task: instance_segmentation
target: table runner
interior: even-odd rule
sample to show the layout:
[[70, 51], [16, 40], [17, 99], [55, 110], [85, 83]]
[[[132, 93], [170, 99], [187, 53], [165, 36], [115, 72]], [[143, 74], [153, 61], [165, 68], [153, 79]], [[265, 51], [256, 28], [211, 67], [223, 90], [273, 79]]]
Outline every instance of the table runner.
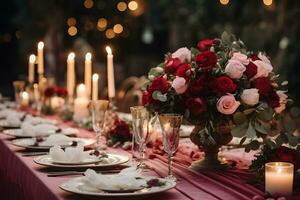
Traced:
[[[22, 148], [16, 147], [11, 144], [11, 137], [0, 133], [0, 158], [1, 162], [0, 169], [0, 189], [1, 199], [22, 199], [41, 200], [45, 199], [58, 200], [62, 199], [66, 200], [89, 199], [110, 199], [108, 198], [96, 198], [70, 194], [61, 190], [58, 186], [67, 180], [77, 176], [47, 177], [48, 168], [39, 166], [33, 162], [33, 157], [22, 157], [21, 152]], [[262, 199], [263, 193], [262, 191], [246, 183], [247, 178], [253, 175], [245, 170], [232, 170], [217, 172], [218, 171], [197, 173], [187, 167], [191, 161], [185, 154], [177, 153], [173, 169], [176, 177], [178, 177], [179, 182], [176, 188], [164, 193], [143, 197], [139, 197], [133, 199], [173, 199], [183, 200], [187, 199], [226, 200], [246, 200], [260, 197]], [[154, 170], [149, 174], [164, 177], [167, 173], [167, 163], [166, 157], [150, 152], [150, 159], [145, 163]], [[78, 137], [84, 137], [93, 138], [95, 134], [86, 130], [80, 129]], [[123, 154], [129, 153], [121, 149], [108, 148], [108, 152]], [[63, 127], [68, 126], [73, 126], [73, 123], [63, 123], [56, 117], [52, 117], [60, 122], [59, 126]], [[132, 199], [134, 198], [112, 198], [115, 199]], [[182, 159], [186, 162], [181, 162]]]

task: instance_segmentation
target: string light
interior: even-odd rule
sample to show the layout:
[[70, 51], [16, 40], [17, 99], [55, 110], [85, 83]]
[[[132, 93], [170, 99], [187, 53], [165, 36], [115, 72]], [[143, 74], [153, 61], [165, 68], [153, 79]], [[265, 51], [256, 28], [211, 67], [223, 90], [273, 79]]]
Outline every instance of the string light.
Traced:
[[68, 34], [71, 36], [75, 36], [77, 33], [77, 28], [74, 26], [72, 26], [68, 28]]
[[127, 4], [124, 2], [119, 2], [117, 5], [117, 9], [122, 12], [126, 10], [127, 8]]
[[222, 5], [227, 5], [228, 4], [230, 0], [219, 0]]
[[267, 6], [268, 6], [272, 5], [273, 1], [274, 0], [263, 0], [263, 3]]
[[115, 37], [115, 32], [111, 29], [107, 29], [105, 33], [106, 37], [109, 39], [111, 39]]
[[105, 18], [100, 18], [99, 20], [98, 18], [97, 27], [101, 29], [105, 29], [107, 25], [108, 22], [107, 21]]
[[92, 8], [94, 4], [93, 0], [85, 0], [84, 3], [84, 7], [88, 9]]
[[67, 24], [70, 26], [75, 26], [77, 22], [75, 18], [73, 17], [71, 17], [67, 19]]
[[133, 11], [136, 10], [137, 10], [138, 6], [138, 3], [137, 2], [133, 0], [134, 1], [130, 1], [128, 4], [128, 8]]
[[120, 24], [115, 24], [113, 28], [113, 31], [117, 34], [119, 34], [123, 32], [123, 26]]

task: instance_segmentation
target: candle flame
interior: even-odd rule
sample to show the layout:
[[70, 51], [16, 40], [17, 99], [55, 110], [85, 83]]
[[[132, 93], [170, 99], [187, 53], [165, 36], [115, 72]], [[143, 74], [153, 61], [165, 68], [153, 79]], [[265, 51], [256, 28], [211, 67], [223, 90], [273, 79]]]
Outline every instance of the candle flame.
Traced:
[[277, 171], [278, 175], [279, 174], [282, 172], [282, 168], [278, 168]]
[[26, 98], [30, 97], [29, 96], [28, 92], [24, 91], [23, 93], [22, 91], [22, 98], [26, 99]]
[[41, 40], [38, 44], [38, 49], [43, 49], [44, 48], [44, 44]]
[[82, 82], [80, 85], [79, 83], [78, 89], [82, 91], [85, 90], [85, 86]]
[[96, 72], [95, 75], [94, 73], [92, 77], [93, 81], [97, 81], [99, 78], [99, 76]]
[[111, 55], [112, 53], [112, 51], [110, 47], [108, 46], [106, 46], [106, 50], [108, 55]]
[[31, 54], [29, 58], [29, 62], [31, 63], [35, 63], [36, 59], [36, 56], [33, 54]]
[[89, 51], [87, 54], [86, 52], [85, 59], [87, 60], [91, 60], [92, 56], [92, 55]]
[[75, 54], [76, 53], [73, 52], [69, 53], [68, 58], [68, 60], [73, 60], [75, 58]]

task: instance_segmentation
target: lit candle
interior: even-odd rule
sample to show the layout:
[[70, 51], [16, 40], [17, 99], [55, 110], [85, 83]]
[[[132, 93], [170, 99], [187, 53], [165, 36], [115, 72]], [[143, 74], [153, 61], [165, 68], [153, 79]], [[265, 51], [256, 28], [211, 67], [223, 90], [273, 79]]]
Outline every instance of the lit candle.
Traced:
[[89, 116], [89, 112], [88, 108], [89, 100], [87, 97], [85, 85], [83, 84], [79, 84], [76, 90], [77, 94], [77, 98], [74, 101], [74, 115], [73, 117], [75, 121], [79, 122], [83, 120], [85, 118]]
[[37, 54], [38, 58], [37, 57], [38, 61], [37, 59], [38, 69], [38, 73], [41, 79], [42, 76], [43, 78], [44, 70], [44, 44], [41, 40], [38, 44], [38, 50]]
[[99, 75], [95, 73], [94, 75], [93, 73], [92, 79], [93, 83], [92, 88], [92, 100], [94, 101], [98, 100], [98, 83]]
[[28, 71], [28, 82], [31, 84], [33, 84], [34, 80], [34, 67], [36, 59], [36, 56], [33, 54], [31, 54], [29, 58]]
[[86, 52], [85, 59], [85, 85], [87, 90], [87, 94], [89, 98], [91, 94], [91, 85], [92, 69], [92, 64], [91, 60], [92, 56], [90, 52], [88, 52], [87, 54]]
[[28, 92], [24, 91], [22, 92], [21, 93], [21, 106], [23, 107], [27, 107], [29, 104], [29, 96]]
[[271, 194], [290, 195], [292, 194], [293, 188], [293, 181], [294, 165], [290, 163], [284, 162], [271, 162], [265, 164], [265, 190]]
[[37, 83], [36, 82], [33, 86], [34, 90], [34, 97], [36, 101], [38, 101], [40, 97], [39, 92], [39, 87]]
[[115, 89], [114, 74], [113, 57], [112, 51], [110, 47], [108, 46], [106, 46], [107, 56], [107, 71], [108, 87], [108, 97], [110, 98], [114, 98], [115, 96]]
[[75, 80], [75, 53], [71, 52], [68, 56], [67, 61], [67, 89], [69, 97], [69, 98], [72, 102], [74, 96]]

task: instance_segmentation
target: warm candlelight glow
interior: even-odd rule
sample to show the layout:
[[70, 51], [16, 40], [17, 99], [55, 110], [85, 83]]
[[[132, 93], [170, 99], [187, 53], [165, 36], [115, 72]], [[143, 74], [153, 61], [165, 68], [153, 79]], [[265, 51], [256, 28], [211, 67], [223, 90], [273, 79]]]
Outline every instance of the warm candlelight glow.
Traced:
[[88, 52], [87, 54], [86, 52], [85, 59], [87, 60], [91, 60], [92, 56], [90, 52]]
[[69, 53], [68, 58], [68, 60], [73, 60], [75, 58], [75, 54], [76, 53], [73, 52]]
[[35, 63], [36, 59], [36, 56], [33, 54], [31, 54], [29, 58], [29, 62], [31, 63]]
[[29, 96], [28, 92], [25, 91], [21, 93], [21, 106], [24, 106], [25, 107], [29, 105]]
[[94, 75], [93, 73], [92, 80], [93, 83], [92, 88], [92, 99], [93, 101], [98, 100], [98, 83], [99, 75], [95, 73]]
[[111, 55], [112, 53], [112, 51], [110, 47], [108, 46], [106, 46], [106, 51], [108, 55]]
[[44, 44], [41, 40], [38, 44], [38, 49], [43, 49], [44, 48]]
[[293, 178], [294, 168], [293, 164], [285, 162], [271, 162], [265, 164], [265, 190], [271, 194], [290, 195], [292, 194], [293, 188]]
[[99, 75], [95, 73], [95, 75], [94, 73], [92, 77], [93, 81], [95, 81], [99, 79]]

